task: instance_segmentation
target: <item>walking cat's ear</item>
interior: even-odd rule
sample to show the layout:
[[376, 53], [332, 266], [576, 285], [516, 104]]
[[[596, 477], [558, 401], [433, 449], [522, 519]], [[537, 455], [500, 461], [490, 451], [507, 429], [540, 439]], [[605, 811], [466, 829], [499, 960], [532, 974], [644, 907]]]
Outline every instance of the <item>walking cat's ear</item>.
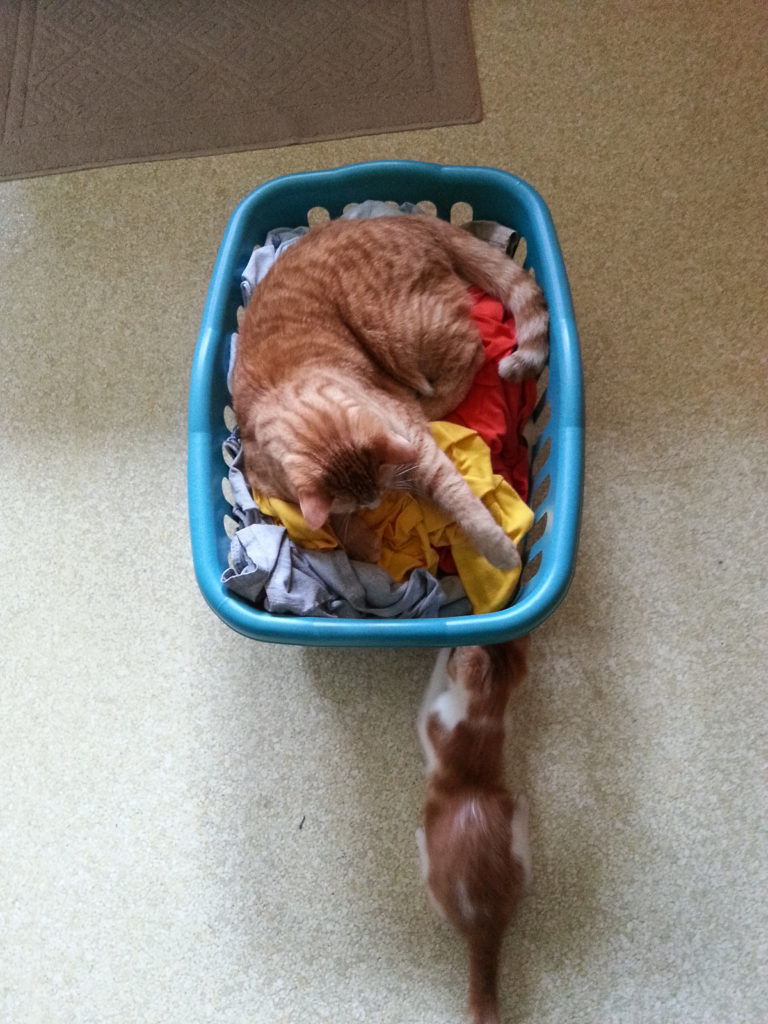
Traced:
[[505, 683], [510, 686], [516, 686], [522, 683], [528, 673], [528, 655], [530, 644], [530, 637], [526, 635], [500, 644], [489, 645], [486, 649], [490, 658], [493, 678], [499, 684]]
[[307, 489], [303, 489], [298, 492], [299, 505], [303, 516], [310, 529], [317, 530], [324, 526], [329, 516], [331, 505], [331, 499], [319, 491]]

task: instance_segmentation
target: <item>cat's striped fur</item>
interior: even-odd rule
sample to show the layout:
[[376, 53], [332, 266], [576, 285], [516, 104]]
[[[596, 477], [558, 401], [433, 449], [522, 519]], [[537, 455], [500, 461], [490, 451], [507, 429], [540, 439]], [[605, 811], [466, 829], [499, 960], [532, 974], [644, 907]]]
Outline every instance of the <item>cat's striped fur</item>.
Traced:
[[[430, 499], [450, 520], [458, 523], [478, 551], [500, 568], [510, 568], [519, 563], [516, 548], [431, 438], [427, 420], [444, 416], [462, 401], [483, 358], [480, 336], [469, 314], [469, 283], [500, 299], [515, 317], [519, 349], [500, 363], [500, 374], [509, 378], [540, 372], [546, 360], [548, 316], [542, 291], [530, 275], [496, 249], [460, 229], [434, 217], [411, 215], [363, 220], [337, 220], [310, 232], [282, 255], [259, 286], [243, 317], [233, 378], [233, 406], [243, 439], [246, 476], [256, 490], [298, 503], [310, 528], [332, 523], [378, 501], [385, 490], [400, 486]], [[364, 530], [354, 529], [350, 554], [374, 559], [377, 554]]]

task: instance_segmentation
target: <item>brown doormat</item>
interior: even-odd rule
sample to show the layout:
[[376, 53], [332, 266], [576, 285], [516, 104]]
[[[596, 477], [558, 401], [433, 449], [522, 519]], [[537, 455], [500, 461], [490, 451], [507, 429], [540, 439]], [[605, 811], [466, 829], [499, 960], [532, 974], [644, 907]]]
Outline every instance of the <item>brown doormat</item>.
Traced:
[[152, 3], [117, 0], [0, 0], [0, 110], [3, 116], [0, 179], [127, 162], [268, 147], [324, 139], [478, 121], [482, 115], [467, 0], [158, 0]]

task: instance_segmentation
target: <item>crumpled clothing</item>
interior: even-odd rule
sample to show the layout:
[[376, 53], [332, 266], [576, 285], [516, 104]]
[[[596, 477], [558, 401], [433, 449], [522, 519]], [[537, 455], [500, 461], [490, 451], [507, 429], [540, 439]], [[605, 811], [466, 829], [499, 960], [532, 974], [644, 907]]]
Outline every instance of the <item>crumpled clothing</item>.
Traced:
[[417, 205], [407, 202], [394, 206], [387, 202], [378, 200], [366, 200], [359, 203], [354, 203], [347, 206], [342, 214], [342, 219], [366, 219], [404, 214], [423, 214], [423, 212]]
[[476, 430], [489, 447], [494, 471], [504, 477], [524, 500], [528, 499], [529, 479], [529, 453], [523, 430], [532, 413], [536, 403], [537, 389], [535, 380], [507, 381], [498, 376], [498, 363], [517, 347], [514, 318], [507, 314], [501, 302], [474, 286], [469, 290], [474, 302], [470, 312], [481, 334], [486, 362], [478, 371], [468, 394], [461, 404], [445, 418], [450, 421]]
[[310, 231], [309, 227], [299, 227], [295, 228], [277, 228], [268, 232], [263, 245], [255, 248], [243, 272], [241, 283], [241, 293], [244, 306], [247, 306], [257, 285], [261, 282], [278, 257], [288, 248]]
[[[298, 547], [288, 538], [284, 527], [275, 525], [255, 501], [242, 472], [242, 447], [239, 432], [235, 427], [223, 446], [229, 462], [229, 479], [233, 505], [231, 513], [239, 528], [230, 541], [230, 567], [224, 571], [222, 582], [233, 592], [270, 612], [351, 618], [375, 617], [432, 617], [471, 614], [472, 608], [457, 575], [450, 575], [438, 580], [424, 568], [412, 573], [407, 581], [395, 582], [387, 571], [377, 566], [353, 560], [343, 550], [315, 550]], [[298, 506], [290, 506], [299, 514]]]
[[[402, 490], [385, 493], [376, 509], [361, 509], [359, 514], [380, 540], [382, 549], [378, 564], [396, 581], [403, 580], [416, 569], [423, 568], [434, 574], [439, 568], [440, 548], [447, 546], [474, 612], [481, 613], [496, 611], [508, 603], [518, 582], [521, 567], [505, 571], [496, 568], [477, 552], [456, 523], [451, 522], [430, 503]], [[506, 481], [492, 470], [489, 448], [474, 430], [445, 421], [437, 421], [430, 424], [435, 441], [448, 455], [473, 491], [483, 502], [510, 538], [518, 544], [533, 525], [533, 513]], [[339, 541], [329, 524], [318, 530], [308, 528], [298, 505], [255, 492], [255, 500], [262, 512], [271, 515], [284, 525], [293, 541], [305, 549], [328, 552], [339, 547]]]
[[225, 459], [229, 467], [228, 478], [230, 484], [233, 516], [240, 526], [247, 525], [264, 521], [253, 496], [242, 469], [243, 461], [243, 449], [239, 429], [235, 427], [224, 442], [222, 448]]
[[436, 617], [442, 615], [468, 614], [470, 609], [456, 578], [447, 578], [442, 585], [424, 569], [414, 571], [405, 583], [397, 583], [381, 568], [367, 563], [351, 561], [344, 551], [310, 552], [291, 543], [283, 526], [256, 524], [240, 529], [232, 539], [231, 552], [232, 566], [224, 572], [223, 581], [229, 589], [271, 613], [326, 617], [355, 618]]

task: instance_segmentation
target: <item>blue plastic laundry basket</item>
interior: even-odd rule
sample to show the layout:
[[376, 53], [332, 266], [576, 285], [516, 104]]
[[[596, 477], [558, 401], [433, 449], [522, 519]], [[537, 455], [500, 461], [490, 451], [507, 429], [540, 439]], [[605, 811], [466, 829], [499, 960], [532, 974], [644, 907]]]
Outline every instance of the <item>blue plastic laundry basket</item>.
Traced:
[[[447, 646], [498, 642], [528, 633], [546, 619], [564, 599], [574, 571], [580, 521], [583, 478], [583, 387], [579, 343], [568, 282], [553, 222], [545, 203], [533, 188], [510, 173], [493, 168], [439, 165], [408, 161], [381, 161], [280, 177], [257, 188], [237, 206], [226, 229], [212, 275], [193, 364], [189, 397], [188, 498], [193, 559], [199, 586], [210, 607], [234, 630], [258, 640], [314, 646]], [[321, 206], [336, 218], [347, 204], [369, 199], [434, 203], [438, 215], [448, 220], [455, 203], [470, 204], [473, 219], [494, 220], [516, 229], [526, 242], [526, 267], [532, 267], [548, 301], [550, 313], [550, 357], [547, 382], [533, 419], [545, 424], [532, 448], [534, 527], [524, 553], [525, 568], [517, 595], [509, 607], [494, 613], [430, 619], [336, 619], [275, 615], [259, 610], [226, 590], [220, 579], [227, 566], [229, 542], [223, 523], [229, 508], [221, 487], [227, 471], [221, 447], [229, 432], [223, 416], [230, 399], [226, 381], [230, 336], [236, 328], [236, 311], [241, 302], [240, 277], [253, 249], [273, 227], [306, 225], [308, 211]]]

